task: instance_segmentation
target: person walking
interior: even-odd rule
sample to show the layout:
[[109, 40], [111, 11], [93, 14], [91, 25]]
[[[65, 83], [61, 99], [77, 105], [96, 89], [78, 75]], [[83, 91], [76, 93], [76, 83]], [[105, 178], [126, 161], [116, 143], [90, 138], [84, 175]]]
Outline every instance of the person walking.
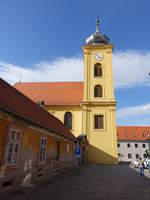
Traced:
[[142, 158], [140, 158], [139, 161], [140, 174], [143, 178], [144, 175], [144, 161], [143, 163]]
[[147, 164], [149, 172], [150, 175], [150, 159], [148, 157], [147, 162]]
[[76, 163], [79, 167], [81, 164], [81, 160], [80, 162], [81, 155], [79, 143], [78, 142], [75, 146], [75, 157]]

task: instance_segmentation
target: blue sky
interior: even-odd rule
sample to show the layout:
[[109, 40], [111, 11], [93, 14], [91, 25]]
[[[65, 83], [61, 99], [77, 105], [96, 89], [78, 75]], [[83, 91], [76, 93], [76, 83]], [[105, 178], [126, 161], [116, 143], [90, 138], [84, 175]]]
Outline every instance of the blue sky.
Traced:
[[[95, 22], [96, 16], [99, 16], [100, 22], [100, 30], [108, 36], [111, 42], [115, 45], [113, 58], [115, 83], [115, 94], [117, 102], [117, 124], [124, 125], [150, 125], [150, 78], [147, 74], [150, 69], [150, 46], [149, 42], [150, 30], [149, 22], [150, 16], [149, 7], [150, 9], [150, 1], [146, 0], [115, 0], [94, 0], [90, 1], [80, 0], [15, 0], [0, 0], [0, 76], [12, 84], [20, 79], [23, 81], [53, 81], [76, 80], [78, 81], [83, 79], [82, 46], [85, 42], [86, 38], [95, 31]], [[57, 72], [61, 71], [61, 79]]]

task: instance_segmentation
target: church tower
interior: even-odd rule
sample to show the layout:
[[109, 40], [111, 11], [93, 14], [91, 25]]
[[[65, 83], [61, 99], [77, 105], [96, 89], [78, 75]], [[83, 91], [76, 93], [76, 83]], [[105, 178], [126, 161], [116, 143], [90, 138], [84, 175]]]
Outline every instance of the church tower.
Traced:
[[82, 132], [87, 135], [88, 143], [89, 141], [88, 154], [88, 162], [91, 163], [118, 164], [117, 138], [116, 131], [116, 102], [114, 96], [113, 70], [112, 61], [112, 57], [113, 45], [109, 43], [109, 38], [101, 33], [99, 30], [99, 21], [97, 18], [96, 23], [96, 32], [86, 39], [86, 43], [83, 47], [84, 61], [84, 93], [82, 105], [83, 109], [82, 114], [83, 121], [82, 126]]

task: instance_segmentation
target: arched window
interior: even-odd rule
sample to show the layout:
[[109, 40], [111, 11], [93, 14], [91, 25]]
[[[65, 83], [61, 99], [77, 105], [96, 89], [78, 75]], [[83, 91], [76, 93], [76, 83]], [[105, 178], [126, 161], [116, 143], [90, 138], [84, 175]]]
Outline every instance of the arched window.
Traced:
[[64, 123], [71, 131], [72, 129], [72, 113], [70, 112], [66, 112], [64, 118]]
[[102, 86], [100, 85], [96, 85], [94, 89], [94, 97], [102, 97], [103, 95]]
[[101, 64], [98, 63], [94, 65], [94, 77], [102, 77], [102, 69]]

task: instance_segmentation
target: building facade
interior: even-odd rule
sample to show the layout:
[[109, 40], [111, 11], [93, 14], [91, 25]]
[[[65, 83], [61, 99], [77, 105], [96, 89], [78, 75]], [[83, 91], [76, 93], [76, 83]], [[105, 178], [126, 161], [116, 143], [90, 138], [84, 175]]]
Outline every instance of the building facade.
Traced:
[[131, 162], [136, 160], [140, 158], [144, 159], [147, 157], [147, 153], [145, 152], [150, 152], [150, 127], [138, 126], [118, 126], [117, 128], [117, 132], [118, 144], [117, 142], [118, 150], [118, 157], [120, 162]]
[[39, 83], [17, 83], [13, 86], [21, 91], [35, 102], [44, 102], [45, 109], [62, 121], [66, 125], [67, 125], [72, 132], [75, 136], [84, 135], [86, 136], [89, 144], [88, 149], [88, 162], [93, 163], [118, 164], [117, 136], [116, 138], [116, 102], [114, 96], [113, 71], [112, 60], [113, 45], [109, 43], [108, 37], [102, 34], [99, 30], [99, 21], [97, 18], [96, 25], [96, 32], [92, 34], [88, 39], [87, 37], [86, 43], [83, 47], [84, 65], [84, 82], [71, 82]]
[[5, 188], [12, 187], [16, 187], [21, 186], [26, 184], [30, 184], [45, 178], [46, 179], [55, 174], [72, 167], [76, 166], [74, 154], [75, 142], [77, 141], [76, 138], [60, 120], [50, 114], [44, 109], [38, 105], [33, 102], [28, 98], [4, 81], [5, 80], [0, 79], [0, 148], [0, 190]]

